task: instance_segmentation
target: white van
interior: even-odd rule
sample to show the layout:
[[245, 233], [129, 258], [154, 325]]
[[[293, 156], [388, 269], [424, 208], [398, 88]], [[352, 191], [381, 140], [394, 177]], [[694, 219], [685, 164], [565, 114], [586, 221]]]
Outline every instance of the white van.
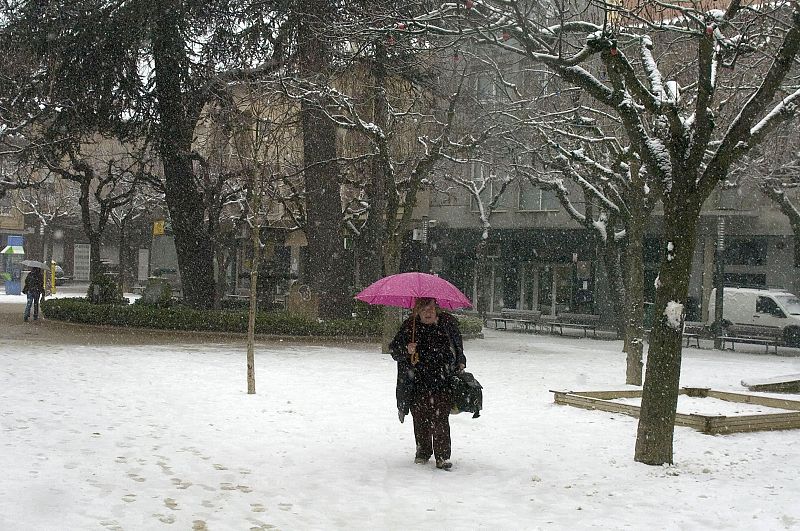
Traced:
[[[761, 289], [725, 287], [723, 291], [723, 319], [729, 322], [734, 328], [738, 325], [750, 328], [756, 327], [765, 329], [763, 334], [783, 338], [785, 344], [789, 346], [800, 346], [800, 298], [786, 291]], [[715, 311], [716, 290], [713, 289], [710, 296], [708, 317], [706, 325], [710, 326], [714, 323]]]

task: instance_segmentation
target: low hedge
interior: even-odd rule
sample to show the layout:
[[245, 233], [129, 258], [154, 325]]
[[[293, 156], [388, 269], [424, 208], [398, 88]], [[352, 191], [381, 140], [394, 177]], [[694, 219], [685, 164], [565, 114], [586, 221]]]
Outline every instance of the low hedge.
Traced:
[[[162, 308], [137, 304], [132, 305], [118, 304], [93, 304], [84, 298], [49, 298], [43, 303], [42, 310], [50, 319], [86, 324], [97, 324], [128, 327], [138, 327], [169, 330], [225, 332], [246, 333], [248, 326], [248, 311], [216, 310], [199, 310], [180, 305]], [[256, 334], [296, 336], [341, 336], [375, 338], [380, 336], [382, 326], [379, 319], [362, 317], [350, 319], [321, 321], [308, 319], [283, 312], [259, 312], [256, 317]], [[461, 332], [466, 335], [475, 335], [481, 331], [481, 320], [461, 317]]]

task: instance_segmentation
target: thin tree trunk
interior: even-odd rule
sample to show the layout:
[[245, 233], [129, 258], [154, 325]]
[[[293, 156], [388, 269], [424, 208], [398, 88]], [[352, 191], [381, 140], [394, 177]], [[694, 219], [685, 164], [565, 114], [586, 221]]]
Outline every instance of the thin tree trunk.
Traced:
[[650, 340], [635, 451], [635, 461], [653, 465], [671, 464], [673, 460], [673, 435], [679, 386], [680, 375], [684, 313], [677, 314], [677, 310], [685, 308], [699, 216], [699, 206], [687, 207], [683, 195], [673, 192], [678, 199], [666, 203], [664, 216], [665, 240], [656, 296], [653, 328]]
[[641, 199], [634, 198], [630, 203], [631, 215], [626, 231], [626, 270], [625, 335], [624, 350], [626, 354], [626, 384], [638, 386], [642, 385], [642, 376], [644, 333], [644, 282], [643, 249], [644, 226], [646, 215]]
[[487, 241], [483, 238], [476, 248], [477, 278], [477, 303], [476, 308], [481, 319], [485, 326], [487, 321], [487, 314], [489, 310], [489, 300], [490, 290], [494, 288], [490, 284], [491, 277], [488, 260], [486, 256], [487, 246]]
[[98, 276], [102, 274], [102, 269], [100, 255], [100, 235], [96, 233], [92, 233], [88, 235], [90, 246], [90, 282], [93, 283], [96, 281]]
[[[254, 223], [252, 234], [252, 247], [253, 257], [250, 275], [249, 309], [248, 316], [247, 351], [247, 384], [248, 394], [255, 394], [254, 340], [257, 309], [257, 294], [258, 272], [260, 265], [261, 252], [260, 245], [260, 227]], [[259, 212], [256, 207], [253, 212]]]
[[130, 277], [131, 251], [128, 242], [128, 236], [125, 222], [119, 224], [119, 238], [118, 243], [119, 247], [118, 252], [119, 274], [119, 281], [120, 287], [123, 293], [128, 290], [130, 283], [129, 281]]
[[613, 239], [613, 235], [609, 235], [608, 240], [602, 243], [601, 254], [608, 278], [611, 294], [612, 292], [612, 303], [614, 310], [613, 322], [618, 338], [624, 336], [625, 322], [625, 312], [624, 305], [627, 298], [627, 293], [622, 265], [622, 260], [621, 255], [622, 251], [621, 244]]
[[49, 285], [51, 294], [56, 294], [55, 280], [53, 275], [55, 270], [51, 269], [53, 260], [54, 242], [54, 238], [51, 230], [48, 241], [46, 251], [46, 274], [47, 280], [46, 284]]

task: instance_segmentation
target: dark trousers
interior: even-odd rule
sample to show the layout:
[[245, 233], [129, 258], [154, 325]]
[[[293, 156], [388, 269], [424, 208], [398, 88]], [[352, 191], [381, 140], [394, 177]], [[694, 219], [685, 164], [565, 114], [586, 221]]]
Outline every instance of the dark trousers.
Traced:
[[422, 391], [414, 394], [410, 409], [413, 419], [414, 430], [416, 443], [416, 457], [429, 458], [432, 454], [438, 459], [450, 459], [451, 453], [451, 442], [449, 420], [449, 416], [452, 405], [450, 394], [445, 391]]

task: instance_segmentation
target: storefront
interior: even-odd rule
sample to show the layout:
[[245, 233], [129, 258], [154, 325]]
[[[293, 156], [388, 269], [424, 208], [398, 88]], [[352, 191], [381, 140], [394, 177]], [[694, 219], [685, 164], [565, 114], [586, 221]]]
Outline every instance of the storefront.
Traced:
[[493, 232], [486, 248], [486, 271], [479, 272], [476, 251], [480, 236], [478, 231], [445, 228], [432, 231], [429, 246], [414, 253], [423, 256], [427, 251], [432, 272], [441, 274], [477, 301], [479, 279], [484, 279], [490, 288], [487, 299], [487, 310], [494, 313], [506, 308], [541, 310], [543, 314], [556, 314], [564, 312], [595, 313], [596, 285], [594, 244], [588, 230], [499, 230]]

